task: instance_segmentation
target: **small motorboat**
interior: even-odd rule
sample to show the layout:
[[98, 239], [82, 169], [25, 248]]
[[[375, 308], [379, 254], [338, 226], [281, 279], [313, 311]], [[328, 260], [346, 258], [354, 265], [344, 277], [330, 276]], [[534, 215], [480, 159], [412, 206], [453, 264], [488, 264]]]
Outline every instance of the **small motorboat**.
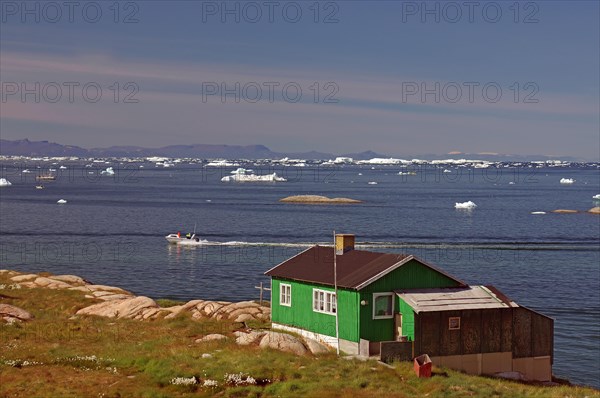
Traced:
[[189, 233], [184, 236], [182, 236], [180, 232], [177, 232], [179, 233], [166, 235], [165, 238], [169, 243], [174, 244], [193, 242], [200, 242], [200, 238], [194, 233]]
[[187, 243], [200, 242], [200, 238], [196, 236], [196, 225], [195, 223], [193, 233], [188, 233], [184, 236], [183, 237], [179, 231], [175, 234], [170, 234], [164, 237], [170, 243], [174, 244]]

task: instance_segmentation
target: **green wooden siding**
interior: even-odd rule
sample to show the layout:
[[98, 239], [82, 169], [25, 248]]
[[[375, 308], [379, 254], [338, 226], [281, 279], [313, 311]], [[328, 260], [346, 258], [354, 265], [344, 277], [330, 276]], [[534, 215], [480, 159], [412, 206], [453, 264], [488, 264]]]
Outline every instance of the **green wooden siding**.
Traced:
[[[313, 288], [329, 291], [334, 291], [333, 287], [276, 278], [272, 278], [272, 321], [278, 323], [303, 329], [330, 336], [335, 337], [335, 315], [326, 314], [313, 311]], [[352, 290], [344, 289], [338, 289], [339, 332], [340, 338], [355, 342], [359, 342], [358, 317], [359, 307], [358, 293]], [[279, 305], [281, 283], [291, 284], [291, 307]]]
[[[452, 279], [422, 264], [415, 260], [412, 260], [365, 287], [359, 292], [360, 296], [359, 301], [364, 300], [369, 304], [365, 306], [360, 306], [360, 338], [372, 341], [389, 341], [394, 340], [394, 319], [382, 319], [374, 320], [372, 315], [373, 293], [383, 293], [401, 289], [451, 287], [459, 286], [460, 284]], [[399, 299], [395, 295], [394, 312], [399, 313]]]
[[410, 341], [414, 341], [414, 330], [415, 324], [414, 315], [414, 311], [405, 301], [398, 297], [399, 303], [398, 311], [402, 314], [402, 334], [408, 337]]

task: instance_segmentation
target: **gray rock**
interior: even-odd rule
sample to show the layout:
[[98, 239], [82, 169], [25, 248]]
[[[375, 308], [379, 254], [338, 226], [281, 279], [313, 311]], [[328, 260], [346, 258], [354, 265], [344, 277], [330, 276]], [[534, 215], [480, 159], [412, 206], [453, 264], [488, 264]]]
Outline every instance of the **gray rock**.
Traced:
[[[113, 300], [107, 301], [89, 306], [77, 311], [76, 315], [93, 315], [114, 318], [134, 318], [141, 319], [150, 312], [145, 311], [151, 309], [159, 309], [159, 308], [155, 301], [147, 297], [141, 296], [129, 298]], [[153, 315], [156, 313], [150, 313]]]
[[13, 323], [8, 319], [24, 321], [28, 321], [34, 318], [32, 314], [18, 307], [6, 304], [0, 304], [0, 318], [4, 319], [8, 322]]
[[56, 276], [52, 276], [48, 278], [51, 279], [67, 283], [74, 285], [84, 285], [88, 283], [87, 281], [82, 278], [78, 276], [72, 275], [58, 275]]
[[255, 343], [260, 339], [266, 334], [266, 332], [252, 331], [248, 333], [238, 331], [233, 334], [237, 336], [236, 341], [237, 345], [250, 345]]
[[211, 341], [215, 341], [227, 339], [228, 338], [224, 335], [220, 334], [210, 334], [208, 335], [194, 341], [197, 343], [199, 343]]
[[265, 333], [260, 342], [259, 345], [262, 348], [270, 348], [293, 353], [297, 355], [304, 355], [308, 352], [306, 348], [301, 341], [301, 340], [294, 336], [284, 333], [270, 331]]
[[310, 352], [314, 355], [319, 355], [328, 353], [329, 351], [328, 347], [315, 340], [307, 338], [303, 339], [305, 340], [306, 345]]
[[15, 282], [31, 281], [37, 278], [39, 276], [35, 274], [23, 274], [25, 275], [20, 275], [12, 277], [10, 279]]

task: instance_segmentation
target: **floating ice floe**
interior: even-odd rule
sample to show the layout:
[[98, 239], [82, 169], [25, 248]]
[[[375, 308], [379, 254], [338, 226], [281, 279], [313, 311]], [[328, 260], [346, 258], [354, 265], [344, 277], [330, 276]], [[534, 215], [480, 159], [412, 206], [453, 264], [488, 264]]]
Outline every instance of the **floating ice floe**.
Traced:
[[215, 160], [205, 165], [208, 167], [235, 167], [239, 166], [239, 163], [230, 162], [226, 160]]
[[235, 174], [231, 176], [226, 176], [221, 179], [222, 182], [286, 182], [286, 179], [277, 175], [276, 173], [264, 175], [260, 175], [240, 173], [241, 174]]
[[57, 204], [66, 204], [67, 202], [67, 200], [63, 199], [59, 199], [57, 202]]
[[529, 214], [536, 215], [542, 215], [547, 213], [543, 211], [534, 211]]
[[561, 184], [572, 184], [576, 181], [574, 179], [570, 178], [561, 178], [560, 183]]
[[108, 167], [106, 170], [102, 170], [101, 173], [102, 175], [106, 175], [111, 176], [115, 174], [115, 173], [112, 167]]
[[62, 165], [58, 168], [62, 170], [66, 169], [68, 168]]
[[417, 175], [417, 173], [413, 171], [406, 172], [402, 172], [402, 171], [397, 174], [399, 175]]
[[444, 168], [443, 173], [451, 173], [451, 170], [447, 169], [445, 169]]
[[23, 173], [31, 173], [30, 170], [26, 169], [21, 172]]
[[598, 195], [594, 195], [593, 198], [595, 200], [600, 200], [600, 194], [596, 194]]
[[477, 206], [474, 202], [470, 201], [466, 201], [468, 202], [456, 203], [455, 204], [455, 208], [458, 209], [473, 209], [477, 207]]
[[238, 169], [231, 171], [231, 174], [240, 175], [248, 175], [253, 173], [253, 170], [249, 169], [242, 168], [238, 168]]
[[11, 186], [12, 184], [11, 182], [4, 178], [0, 178], [0, 187], [4, 187]]
[[375, 181], [371, 181], [367, 183], [370, 185], [375, 185], [379, 184]]

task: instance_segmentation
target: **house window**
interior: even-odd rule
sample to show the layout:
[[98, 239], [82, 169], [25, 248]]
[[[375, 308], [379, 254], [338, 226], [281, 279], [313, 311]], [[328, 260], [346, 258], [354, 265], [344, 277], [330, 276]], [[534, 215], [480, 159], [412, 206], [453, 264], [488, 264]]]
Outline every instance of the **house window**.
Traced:
[[280, 305], [287, 306], [291, 306], [291, 285], [282, 283], [281, 285], [280, 283]]
[[461, 318], [459, 317], [450, 317], [449, 320], [449, 330], [460, 330], [460, 322]]
[[373, 293], [373, 319], [388, 319], [393, 318], [394, 306], [394, 293]]
[[313, 289], [313, 311], [318, 312], [335, 315], [337, 311], [337, 304], [336, 295], [334, 292], [317, 289]]

